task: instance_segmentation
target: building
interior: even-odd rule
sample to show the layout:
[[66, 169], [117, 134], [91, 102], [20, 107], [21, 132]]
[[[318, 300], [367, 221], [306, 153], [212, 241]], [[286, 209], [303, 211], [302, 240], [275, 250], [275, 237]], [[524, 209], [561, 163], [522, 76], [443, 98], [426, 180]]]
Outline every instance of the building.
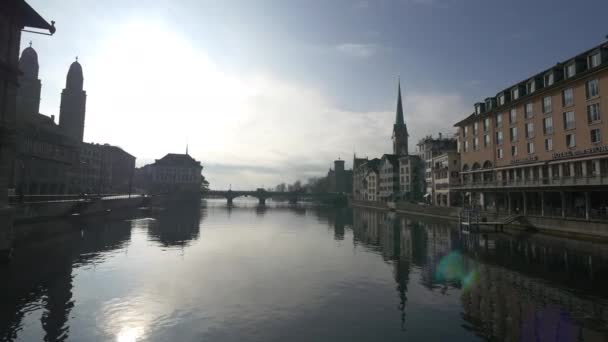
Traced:
[[74, 141], [83, 142], [83, 138], [85, 123], [86, 99], [86, 93], [83, 89], [83, 72], [81, 66], [77, 59], [71, 64], [66, 77], [66, 86], [62, 92], [60, 110], [59, 125], [66, 135]]
[[400, 186], [399, 190], [400, 194], [400, 198], [412, 201], [419, 201], [423, 199], [425, 185], [424, 180], [424, 164], [419, 156], [413, 155], [407, 155], [399, 157], [399, 182]]
[[434, 158], [449, 152], [457, 152], [457, 139], [452, 137], [447, 137], [440, 132], [437, 138], [429, 135], [419, 141], [418, 145], [419, 154], [424, 164], [424, 178], [425, 184], [424, 195], [427, 203], [438, 205], [434, 191], [435, 183]]
[[21, 74], [18, 79], [19, 83], [16, 101], [16, 160], [11, 177], [10, 187], [16, 189], [16, 193], [20, 195], [57, 194], [65, 194], [76, 190], [76, 184], [72, 182], [77, 171], [79, 143], [65, 135], [60, 126], [55, 123], [55, 118], [52, 114], [50, 117], [39, 113], [40, 103], [41, 82], [38, 76], [39, 68], [37, 52], [30, 46], [24, 49], [19, 60], [19, 67]]
[[449, 207], [462, 205], [460, 197], [456, 190], [460, 184], [460, 154], [456, 151], [449, 151], [437, 156], [432, 159], [433, 166], [432, 170], [433, 174], [432, 196], [430, 198], [435, 206], [445, 206]]
[[[368, 158], [358, 158], [354, 157], [353, 164], [353, 199], [358, 200], [371, 200], [369, 199], [386, 201], [403, 198], [404, 194], [400, 192], [400, 157], [409, 156], [408, 147], [408, 142], [409, 136], [407, 126], [405, 123], [403, 111], [400, 85], [400, 81], [398, 84], [398, 95], [395, 121], [391, 138], [393, 150], [391, 154], [384, 154], [378, 161], [371, 164]], [[369, 188], [370, 184], [377, 186], [374, 188]], [[375, 172], [379, 173], [375, 177]]]
[[49, 24], [33, 9], [24, 0], [5, 0], [0, 3], [0, 37], [4, 37], [0, 41], [0, 253], [3, 258], [10, 255], [11, 246], [12, 218], [12, 210], [8, 204], [8, 190], [14, 168], [16, 137], [16, 98], [18, 85], [19, 63], [18, 64], [21, 36], [21, 30], [27, 27], [48, 30], [52, 35], [55, 31], [54, 26]]
[[201, 192], [202, 178], [202, 171], [203, 167], [199, 161], [197, 161], [187, 154], [176, 154], [170, 153], [160, 159], [156, 159], [155, 163], [144, 166], [136, 171], [137, 186], [143, 188], [148, 194], [175, 193], [190, 193], [197, 194]]
[[80, 151], [80, 176], [79, 187], [81, 192], [88, 193], [108, 194], [113, 193], [126, 193], [131, 191], [135, 167], [135, 157], [126, 152], [119, 147], [106, 144], [82, 143]]
[[328, 180], [328, 192], [351, 193], [353, 190], [352, 186], [353, 180], [353, 170], [345, 170], [345, 161], [339, 159], [339, 160], [334, 161], [334, 169], [330, 169], [327, 176]]
[[384, 154], [380, 160], [379, 167], [379, 189], [378, 193], [380, 200], [384, 201], [395, 200], [399, 192], [399, 157], [394, 154]]
[[491, 210], [542, 216], [575, 217], [586, 219], [605, 218], [608, 204], [608, 143], [608, 121], [603, 116], [608, 115], [608, 44], [603, 43], [525, 79], [476, 104], [473, 113], [454, 125], [459, 129], [459, 147], [461, 154], [461, 185], [460, 190], [468, 204], [478, 205]]

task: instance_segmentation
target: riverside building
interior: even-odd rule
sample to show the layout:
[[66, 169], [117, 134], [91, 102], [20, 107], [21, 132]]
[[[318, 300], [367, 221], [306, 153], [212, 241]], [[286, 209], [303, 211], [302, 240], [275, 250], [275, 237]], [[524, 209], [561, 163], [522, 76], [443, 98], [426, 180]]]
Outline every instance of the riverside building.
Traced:
[[474, 112], [457, 123], [459, 151], [461, 155], [461, 182], [459, 189], [466, 204], [478, 205], [487, 210], [543, 217], [578, 218], [587, 220], [606, 219], [608, 200], [608, 44], [604, 43], [527, 78], [474, 105]]

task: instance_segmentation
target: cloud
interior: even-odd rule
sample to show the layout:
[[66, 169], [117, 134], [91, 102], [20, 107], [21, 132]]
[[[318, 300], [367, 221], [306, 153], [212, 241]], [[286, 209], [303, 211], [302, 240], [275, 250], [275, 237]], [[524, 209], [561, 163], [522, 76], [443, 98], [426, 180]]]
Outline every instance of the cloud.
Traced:
[[[161, 157], [168, 152], [183, 153], [188, 142], [190, 154], [203, 163], [205, 175], [213, 188], [253, 189], [261, 186], [270, 187], [282, 182], [291, 182], [325, 175], [334, 160], [339, 157], [350, 163], [352, 155], [375, 157], [391, 151], [391, 137], [396, 99], [390, 99], [383, 111], [354, 111], [338, 108], [319, 88], [290, 80], [269, 72], [241, 73], [223, 68], [200, 49], [159, 23], [135, 22], [115, 28], [121, 33], [108, 35], [108, 40], [99, 42], [98, 48], [83, 65], [88, 96], [85, 140], [119, 145], [138, 157], [138, 165]], [[453, 131], [452, 125], [467, 111], [460, 96], [451, 94], [428, 94], [404, 93], [405, 116], [410, 132], [410, 150], [414, 151], [417, 140], [429, 133]]]
[[352, 57], [361, 58], [367, 58], [371, 57], [377, 53], [377, 46], [372, 44], [345, 43], [335, 46], [336, 50], [342, 53]]

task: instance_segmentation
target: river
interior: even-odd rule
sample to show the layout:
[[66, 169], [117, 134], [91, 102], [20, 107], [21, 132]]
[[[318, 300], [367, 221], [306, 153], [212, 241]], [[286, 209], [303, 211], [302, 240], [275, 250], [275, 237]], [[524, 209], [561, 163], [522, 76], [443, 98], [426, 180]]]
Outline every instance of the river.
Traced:
[[445, 341], [505, 340], [510, 341], [608, 341], [608, 245], [540, 236], [491, 234], [487, 237], [461, 234], [455, 224], [364, 209], [295, 206], [271, 202], [265, 207], [258, 207], [255, 202], [235, 200], [235, 206], [229, 209], [222, 200], [209, 200], [198, 204], [178, 206], [155, 212], [140, 211], [79, 220], [46, 222], [16, 228], [50, 233], [18, 242], [13, 263], [0, 266], [0, 341]]

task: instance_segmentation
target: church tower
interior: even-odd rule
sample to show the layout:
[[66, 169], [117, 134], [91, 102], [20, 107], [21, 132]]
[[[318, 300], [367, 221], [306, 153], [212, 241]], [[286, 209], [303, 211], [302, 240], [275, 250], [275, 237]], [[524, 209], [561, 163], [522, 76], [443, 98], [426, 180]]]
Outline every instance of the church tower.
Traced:
[[408, 139], [409, 135], [407, 129], [407, 127], [404, 121], [400, 84], [399, 80], [398, 89], [398, 98], [396, 114], [396, 120], [393, 129], [392, 142], [393, 140], [393, 154], [400, 156], [408, 155]]
[[81, 66], [76, 59], [71, 65], [67, 74], [66, 82], [66, 86], [62, 93], [61, 98], [59, 126], [67, 136], [79, 142], [83, 141], [84, 126], [85, 120], [86, 97], [86, 93], [83, 89], [83, 74]]
[[16, 104], [17, 122], [21, 122], [26, 121], [39, 113], [41, 88], [41, 82], [38, 78], [39, 68], [37, 52], [33, 49], [30, 42], [30, 46], [24, 49], [19, 60], [19, 68], [22, 73], [18, 78], [19, 86], [17, 93]]

